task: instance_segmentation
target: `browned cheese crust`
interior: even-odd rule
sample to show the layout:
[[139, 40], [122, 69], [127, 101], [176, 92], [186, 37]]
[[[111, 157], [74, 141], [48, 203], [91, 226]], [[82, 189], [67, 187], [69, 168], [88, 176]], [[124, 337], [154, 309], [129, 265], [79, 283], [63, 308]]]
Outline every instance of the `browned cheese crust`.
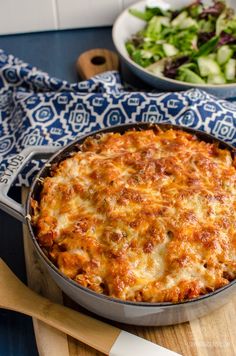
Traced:
[[236, 170], [229, 151], [199, 140], [193, 135], [180, 130], [149, 130], [143, 131], [129, 131], [124, 134], [108, 133], [96, 138], [88, 138], [82, 146], [81, 150], [58, 164], [53, 170], [50, 177], [45, 178], [39, 202], [32, 200], [33, 213], [32, 220], [40, 246], [46, 250], [50, 258], [60, 271], [79, 284], [96, 292], [127, 301], [156, 302], [176, 302], [198, 297], [223, 286], [236, 278]]

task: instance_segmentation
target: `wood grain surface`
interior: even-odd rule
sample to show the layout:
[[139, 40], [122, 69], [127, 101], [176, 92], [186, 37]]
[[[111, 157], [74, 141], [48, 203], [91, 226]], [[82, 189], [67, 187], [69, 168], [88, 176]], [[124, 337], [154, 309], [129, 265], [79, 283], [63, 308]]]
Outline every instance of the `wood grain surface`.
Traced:
[[99, 49], [92, 49], [85, 52], [80, 55], [76, 62], [76, 70], [80, 77], [84, 80], [91, 78], [91, 77], [104, 72], [114, 70], [119, 70], [119, 61], [118, 56], [115, 52], [105, 49], [97, 48]]
[[[208, 315], [190, 322], [173, 326], [157, 327], [139, 327], [124, 325], [116, 323], [110, 323], [125, 330], [151, 341], [185, 356], [236, 356], [236, 330], [235, 326], [236, 318], [236, 295], [234, 295], [229, 303], [223, 307]], [[34, 249], [29, 235], [26, 226], [23, 227], [25, 256], [28, 284], [32, 289], [56, 302], [63, 303], [68, 306], [86, 314], [93, 315], [84, 309], [76, 304], [67, 297], [63, 295], [40, 262]], [[102, 354], [66, 335], [48, 326], [41, 322], [34, 320], [34, 328], [37, 345], [40, 356], [97, 356]], [[22, 199], [25, 200], [27, 191], [24, 187], [22, 190]]]

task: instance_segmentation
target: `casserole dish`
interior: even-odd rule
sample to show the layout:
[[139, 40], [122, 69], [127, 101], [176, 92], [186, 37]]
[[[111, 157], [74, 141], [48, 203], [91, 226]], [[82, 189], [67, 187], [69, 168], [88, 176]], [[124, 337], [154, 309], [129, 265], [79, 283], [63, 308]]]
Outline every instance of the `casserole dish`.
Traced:
[[[49, 175], [51, 165], [59, 162], [78, 150], [78, 145], [81, 145], [87, 137], [92, 135], [87, 135], [77, 139], [72, 143], [61, 149], [51, 157], [37, 175], [30, 189], [28, 196], [26, 205], [24, 208], [7, 197], [7, 193], [10, 186], [16, 175], [25, 163], [30, 159], [37, 148], [27, 149], [12, 159], [6, 172], [1, 176], [0, 183], [1, 190], [0, 207], [22, 221], [26, 222], [35, 248], [41, 259], [52, 277], [62, 290], [75, 301], [89, 310], [103, 317], [125, 323], [137, 325], [169, 325], [187, 321], [199, 317], [224, 304], [229, 298], [236, 288], [236, 281], [234, 280], [227, 285], [203, 296], [194, 299], [176, 303], [164, 302], [166, 303], [153, 303], [124, 301], [100, 294], [79, 285], [61, 273], [47, 257], [40, 247], [35, 236], [31, 222], [31, 216], [32, 212], [30, 203], [31, 199], [37, 200], [42, 186], [42, 179]], [[158, 124], [163, 129], [180, 129], [196, 135], [201, 140], [208, 142], [217, 142], [220, 148], [227, 148], [234, 156], [234, 148], [227, 144], [218, 140], [207, 134], [194, 130], [172, 125], [162, 124]], [[137, 129], [144, 130], [150, 128], [150, 124], [145, 123], [114, 126], [108, 129], [98, 131], [94, 135], [98, 133], [116, 132], [123, 133], [128, 130], [133, 129]], [[41, 154], [46, 151], [50, 152], [53, 148], [45, 147], [38, 148]]]

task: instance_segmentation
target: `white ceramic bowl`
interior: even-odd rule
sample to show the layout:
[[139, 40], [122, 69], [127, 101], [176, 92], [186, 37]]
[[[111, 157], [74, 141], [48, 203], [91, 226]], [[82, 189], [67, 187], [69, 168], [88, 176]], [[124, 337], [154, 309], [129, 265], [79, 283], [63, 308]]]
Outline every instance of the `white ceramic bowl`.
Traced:
[[[119, 54], [133, 72], [144, 81], [161, 91], [173, 91], [186, 90], [192, 88], [198, 88], [219, 96], [222, 97], [236, 97], [236, 83], [219, 85], [205, 84], [196, 84], [184, 82], [152, 74], [146, 69], [135, 63], [129, 56], [125, 46], [125, 42], [130, 39], [132, 35], [136, 33], [145, 26], [145, 22], [137, 18], [129, 13], [129, 8], [137, 9], [143, 11], [146, 5], [147, 1], [139, 1], [128, 8], [123, 11], [114, 23], [112, 34], [114, 44]], [[194, 2], [194, 0], [165, 0], [165, 2], [169, 4], [171, 9], [179, 9]], [[227, 0], [228, 5], [236, 10], [236, 0]]]

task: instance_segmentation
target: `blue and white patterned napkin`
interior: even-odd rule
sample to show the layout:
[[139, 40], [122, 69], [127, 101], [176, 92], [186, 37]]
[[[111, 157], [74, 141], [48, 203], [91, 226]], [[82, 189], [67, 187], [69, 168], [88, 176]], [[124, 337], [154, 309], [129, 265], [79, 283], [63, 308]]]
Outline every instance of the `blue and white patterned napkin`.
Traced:
[[[0, 50], [0, 175], [6, 165], [9, 157], [18, 153], [27, 146], [40, 145], [52, 145], [60, 146], [65, 145], [80, 135], [122, 123], [145, 122], [161, 122], [178, 124], [208, 132], [236, 146], [236, 104], [225, 100], [216, 98], [202, 91], [194, 89], [183, 92], [151, 93], [137, 92], [127, 92], [121, 83], [120, 77], [117, 72], [107, 72], [90, 80], [72, 84], [51, 77], [45, 73]], [[43, 162], [33, 160], [25, 168], [18, 179], [17, 185], [29, 185], [32, 178]]]

